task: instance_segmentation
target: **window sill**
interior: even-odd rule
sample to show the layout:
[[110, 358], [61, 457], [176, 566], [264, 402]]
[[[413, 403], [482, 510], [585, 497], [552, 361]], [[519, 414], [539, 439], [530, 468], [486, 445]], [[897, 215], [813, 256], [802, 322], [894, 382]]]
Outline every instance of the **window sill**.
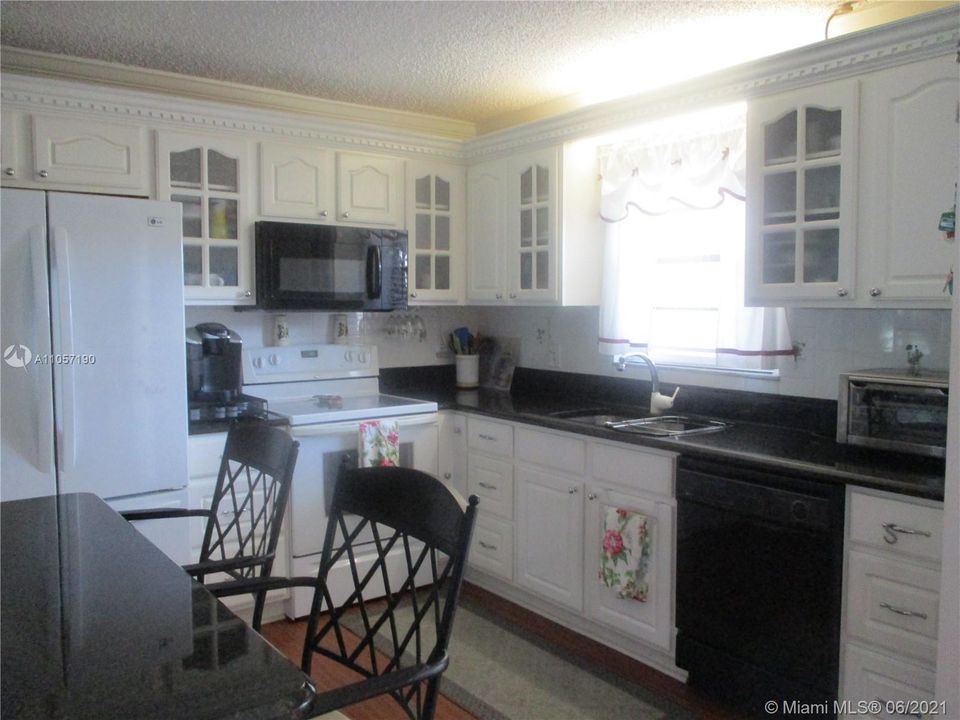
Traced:
[[657, 363], [657, 370], [662, 371], [675, 371], [680, 372], [724, 376], [735, 378], [769, 381], [780, 381], [780, 373], [779, 369], [767, 370], [757, 370], [730, 368], [725, 368], [691, 365], [664, 363]]

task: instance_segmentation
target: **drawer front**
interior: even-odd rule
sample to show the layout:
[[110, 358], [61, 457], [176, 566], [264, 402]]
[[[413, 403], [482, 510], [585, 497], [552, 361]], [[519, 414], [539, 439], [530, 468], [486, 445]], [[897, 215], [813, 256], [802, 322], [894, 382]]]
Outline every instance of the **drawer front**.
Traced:
[[902, 553], [938, 562], [941, 556], [942, 540], [943, 510], [939, 508], [916, 504], [907, 501], [852, 491], [850, 497], [850, 529], [849, 536], [851, 541], [893, 553]]
[[514, 450], [513, 427], [509, 424], [470, 417], [467, 424], [468, 430], [468, 448], [480, 450], [487, 453], [504, 457], [512, 458]]
[[470, 551], [469, 564], [483, 571], [507, 580], [513, 580], [513, 528], [511, 524], [480, 512], [477, 517]]
[[214, 433], [206, 435], [191, 436], [188, 440], [188, 473], [190, 478], [194, 478], [218, 474], [226, 442], [226, 433]]
[[[935, 676], [933, 671], [895, 659], [884, 654], [871, 651], [854, 644], [848, 644], [844, 654], [844, 687], [843, 696], [849, 705], [846, 717], [870, 717], [886, 719], [913, 717], [912, 708], [887, 704], [892, 702], [930, 701], [934, 698]], [[879, 713], [857, 713], [857, 703], [879, 701], [882, 709]], [[897, 709], [906, 711], [898, 714]]]
[[480, 501], [479, 509], [486, 513], [494, 514], [506, 519], [513, 519], [513, 467], [511, 463], [495, 458], [476, 453], [468, 453], [468, 493], [477, 495]]
[[565, 472], [569, 474], [580, 475], [585, 471], [586, 443], [582, 440], [569, 436], [561, 436], [524, 427], [518, 427], [516, 433], [516, 458], [522, 461]]
[[658, 454], [646, 451], [639, 451], [621, 446], [602, 443], [595, 443], [593, 447], [591, 463], [591, 476], [597, 479], [618, 484], [625, 487], [670, 497], [674, 496], [674, 480], [675, 456]]
[[889, 651], [896, 657], [912, 658], [932, 665], [936, 659], [937, 632], [940, 574], [936, 571], [852, 550], [848, 558], [847, 626], [849, 635]]

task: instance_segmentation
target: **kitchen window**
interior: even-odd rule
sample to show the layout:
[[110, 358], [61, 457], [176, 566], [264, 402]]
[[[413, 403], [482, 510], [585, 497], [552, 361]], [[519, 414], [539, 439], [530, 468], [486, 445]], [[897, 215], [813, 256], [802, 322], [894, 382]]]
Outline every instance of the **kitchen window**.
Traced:
[[759, 371], [773, 369], [776, 357], [793, 354], [783, 308], [744, 308], [745, 197], [744, 193], [745, 111], [743, 104], [639, 127], [634, 139], [600, 147], [601, 189], [601, 215], [606, 224], [599, 346], [601, 354], [614, 354], [641, 350], [659, 363], [706, 368]]

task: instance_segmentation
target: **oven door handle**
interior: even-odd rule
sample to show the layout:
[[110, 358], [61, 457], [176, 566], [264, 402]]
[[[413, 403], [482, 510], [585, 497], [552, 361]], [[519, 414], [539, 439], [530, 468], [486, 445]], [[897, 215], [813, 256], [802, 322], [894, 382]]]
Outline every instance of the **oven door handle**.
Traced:
[[[296, 426], [290, 428], [290, 434], [295, 438], [314, 437], [358, 432], [360, 420], [355, 420], [336, 423]], [[401, 428], [408, 427], [423, 427], [438, 424], [438, 414], [423, 414], [395, 417]]]
[[949, 396], [948, 390], [937, 387], [924, 386], [919, 383], [914, 383], [908, 382], [898, 383], [892, 382], [882, 383], [855, 381], [850, 381], [850, 386], [861, 390], [886, 392], [908, 389], [912, 393], [917, 395], [943, 397]]

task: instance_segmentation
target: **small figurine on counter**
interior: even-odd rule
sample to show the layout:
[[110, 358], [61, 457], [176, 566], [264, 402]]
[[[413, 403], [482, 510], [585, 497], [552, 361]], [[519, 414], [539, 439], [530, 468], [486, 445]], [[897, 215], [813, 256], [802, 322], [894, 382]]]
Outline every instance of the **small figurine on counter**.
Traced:
[[918, 345], [909, 344], [906, 346], [907, 354], [907, 359], [909, 366], [909, 374], [915, 376], [920, 376], [920, 369], [919, 364], [921, 359], [924, 355]]

